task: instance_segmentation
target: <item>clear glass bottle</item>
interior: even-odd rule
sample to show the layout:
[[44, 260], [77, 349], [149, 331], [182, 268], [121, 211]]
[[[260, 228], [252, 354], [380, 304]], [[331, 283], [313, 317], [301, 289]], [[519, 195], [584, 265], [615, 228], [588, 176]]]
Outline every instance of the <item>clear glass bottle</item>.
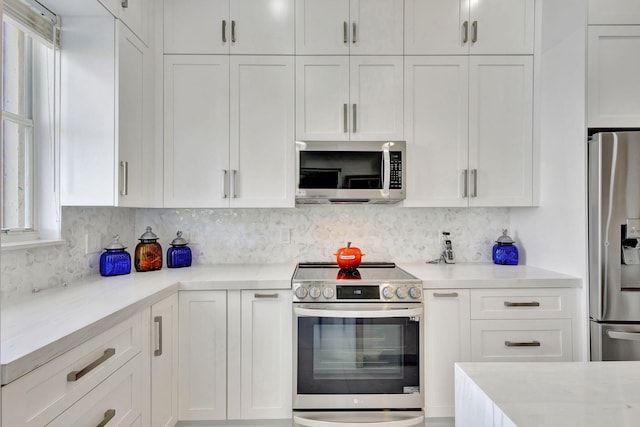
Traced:
[[136, 271], [140, 272], [158, 270], [162, 268], [162, 250], [161, 245], [157, 242], [158, 238], [156, 234], [153, 233], [151, 227], [147, 225], [146, 230], [141, 236], [135, 250], [134, 263]]

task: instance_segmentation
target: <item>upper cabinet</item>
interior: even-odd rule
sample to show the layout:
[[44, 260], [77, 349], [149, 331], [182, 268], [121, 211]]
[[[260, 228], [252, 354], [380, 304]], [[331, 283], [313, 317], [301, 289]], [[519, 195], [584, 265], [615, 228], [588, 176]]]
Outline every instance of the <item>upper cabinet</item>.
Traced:
[[403, 55], [403, 0], [296, 0], [296, 54], [305, 55]]
[[534, 42], [534, 0], [485, 0], [481, 1], [463, 0], [405, 0], [405, 55], [484, 54], [533, 54]]
[[588, 21], [589, 25], [627, 25], [640, 24], [640, 2], [632, 0], [589, 0], [588, 9]]
[[138, 37], [142, 40], [144, 44], [149, 45], [150, 30], [149, 28], [150, 6], [150, 0], [99, 0], [114, 17], [118, 18]]
[[294, 54], [294, 0], [245, 0], [241, 1], [219, 0], [164, 0], [164, 53], [174, 54]]

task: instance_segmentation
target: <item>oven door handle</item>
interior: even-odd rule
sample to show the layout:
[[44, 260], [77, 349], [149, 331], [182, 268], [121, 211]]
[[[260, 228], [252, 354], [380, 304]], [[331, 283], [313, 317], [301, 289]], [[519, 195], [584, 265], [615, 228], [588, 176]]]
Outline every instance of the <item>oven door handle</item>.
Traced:
[[395, 308], [386, 306], [379, 309], [355, 310], [351, 309], [347, 310], [339, 309], [308, 308], [298, 307], [294, 307], [294, 312], [297, 316], [310, 317], [345, 318], [380, 318], [403, 317], [417, 317], [423, 315], [423, 308]]

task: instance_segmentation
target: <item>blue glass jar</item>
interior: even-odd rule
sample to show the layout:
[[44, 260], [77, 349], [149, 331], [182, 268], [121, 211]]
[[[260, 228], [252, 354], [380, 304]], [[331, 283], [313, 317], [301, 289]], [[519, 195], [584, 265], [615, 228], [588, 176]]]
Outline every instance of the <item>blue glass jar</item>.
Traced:
[[105, 248], [106, 252], [103, 252], [100, 257], [100, 274], [103, 276], [112, 276], [129, 274], [131, 270], [131, 257], [129, 253], [125, 251], [126, 247], [121, 243], [119, 241], [119, 235], [115, 235], [111, 244]]
[[178, 230], [177, 236], [171, 243], [171, 247], [167, 251], [167, 267], [172, 268], [189, 267], [192, 263], [192, 256], [191, 249], [187, 246], [188, 242], [182, 237], [182, 232]]
[[519, 257], [518, 249], [515, 245], [513, 239], [507, 235], [507, 230], [503, 229], [503, 235], [498, 238], [492, 250], [492, 259], [495, 264], [506, 265], [518, 265]]

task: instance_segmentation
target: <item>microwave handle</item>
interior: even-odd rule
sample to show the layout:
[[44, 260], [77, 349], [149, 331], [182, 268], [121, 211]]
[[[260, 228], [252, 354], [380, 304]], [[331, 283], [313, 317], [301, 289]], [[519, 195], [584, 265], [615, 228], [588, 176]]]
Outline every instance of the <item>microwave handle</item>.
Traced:
[[383, 181], [382, 195], [389, 198], [390, 183], [391, 173], [390, 175], [391, 169], [390, 152], [389, 147], [389, 143], [385, 143], [383, 146], [383, 163], [382, 167]]

